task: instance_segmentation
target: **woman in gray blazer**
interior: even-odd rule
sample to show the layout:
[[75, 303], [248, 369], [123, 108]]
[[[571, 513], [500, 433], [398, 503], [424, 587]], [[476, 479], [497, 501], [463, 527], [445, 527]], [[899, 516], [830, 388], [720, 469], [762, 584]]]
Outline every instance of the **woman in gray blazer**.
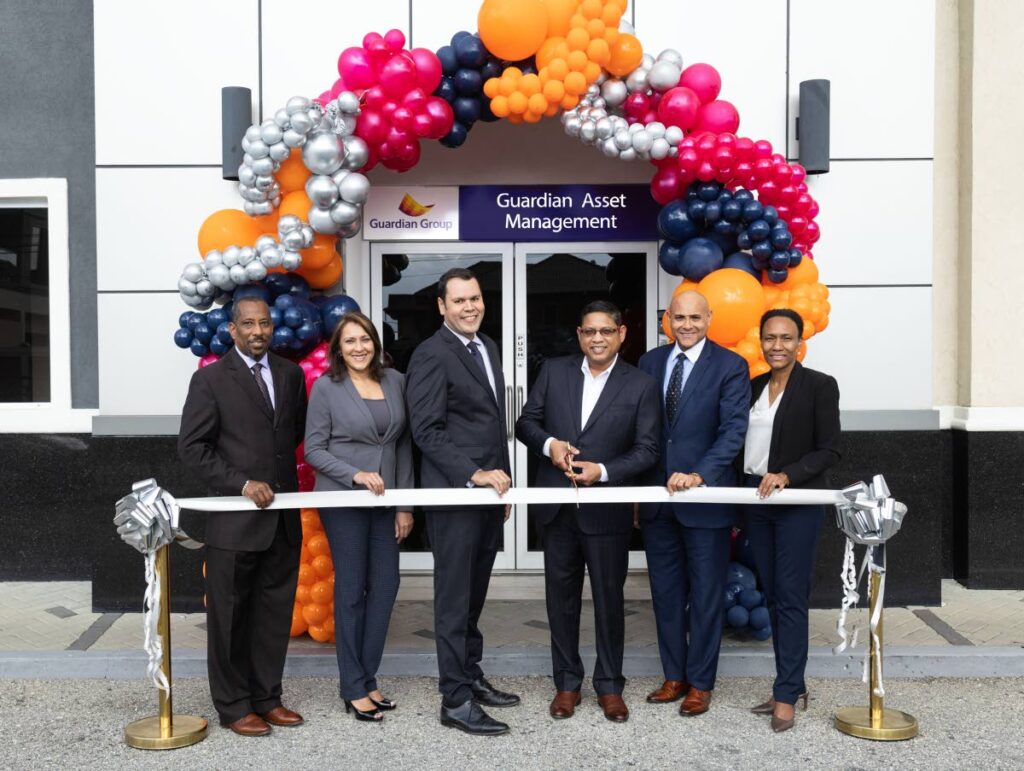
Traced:
[[[330, 370], [314, 383], [309, 400], [305, 438], [305, 458], [317, 471], [315, 491], [368, 489], [379, 495], [387, 488], [413, 488], [412, 444], [405, 407], [403, 374], [381, 366], [382, 345], [372, 322], [361, 313], [348, 313], [340, 320], [329, 342]], [[390, 618], [399, 585], [399, 544], [410, 532], [413, 522], [411, 511], [376, 508], [323, 508], [319, 513], [330, 547], [335, 570], [334, 619], [341, 694], [348, 712], [354, 708], [356, 720], [376, 721], [396, 705], [381, 694], [376, 679]]]

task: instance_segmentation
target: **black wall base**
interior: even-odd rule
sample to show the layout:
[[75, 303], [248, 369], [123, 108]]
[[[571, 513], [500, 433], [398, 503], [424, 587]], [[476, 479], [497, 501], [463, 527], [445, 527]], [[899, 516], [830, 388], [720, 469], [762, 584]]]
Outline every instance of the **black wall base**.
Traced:
[[[150, 477], [179, 497], [204, 495], [202, 486], [188, 476], [176, 456], [176, 437], [94, 437], [90, 435], [5, 435], [0, 445], [0, 461], [8, 504], [0, 520], [0, 540], [4, 545], [0, 580], [93, 580], [93, 608], [98, 611], [140, 611], [144, 584], [141, 555], [121, 543], [112, 522], [116, 500], [129, 492], [132, 482]], [[967, 497], [972, 515], [965, 525], [971, 548], [956, 547], [964, 569], [956, 574], [972, 586], [1024, 587], [1024, 572], [1017, 558], [1024, 546], [1024, 530], [1007, 526], [1024, 508], [1020, 464], [1010, 459], [1023, 457], [1024, 434], [972, 434], [955, 437], [949, 432], [850, 432], [843, 437], [843, 460], [831, 477], [837, 487], [884, 473], [894, 495], [910, 507], [906, 521], [889, 549], [888, 605], [937, 605], [940, 601], [940, 581], [944, 575], [944, 528], [953, 523], [953, 542], [965, 523], [953, 518], [953, 439], [973, 460]], [[844, 542], [829, 513], [820, 542], [812, 606], [837, 607], [841, 595], [840, 572]], [[202, 611], [202, 553], [176, 547], [171, 551], [174, 612]], [[183, 512], [183, 527], [198, 540], [204, 539], [203, 515]]]

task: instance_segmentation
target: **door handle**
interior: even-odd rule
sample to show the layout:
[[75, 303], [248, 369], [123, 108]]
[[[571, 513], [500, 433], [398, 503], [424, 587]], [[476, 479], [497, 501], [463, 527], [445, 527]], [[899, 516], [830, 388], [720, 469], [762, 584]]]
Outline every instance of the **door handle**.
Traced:
[[516, 386], [516, 405], [515, 414], [517, 420], [521, 414], [524, 403], [524, 386]]
[[514, 437], [514, 399], [512, 386], [506, 386], [506, 419], [507, 441], [511, 442]]

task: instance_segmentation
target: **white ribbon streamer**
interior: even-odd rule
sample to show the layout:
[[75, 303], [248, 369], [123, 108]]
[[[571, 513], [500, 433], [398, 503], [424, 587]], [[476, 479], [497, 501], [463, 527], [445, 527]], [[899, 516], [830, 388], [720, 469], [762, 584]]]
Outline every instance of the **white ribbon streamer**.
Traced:
[[158, 632], [158, 626], [160, 614], [160, 597], [161, 587], [159, 573], [156, 569], [156, 551], [145, 554], [145, 567], [146, 589], [144, 597], [144, 649], [147, 654], [147, 674], [155, 686], [169, 695], [170, 685], [161, 668], [163, 656], [162, 642]]

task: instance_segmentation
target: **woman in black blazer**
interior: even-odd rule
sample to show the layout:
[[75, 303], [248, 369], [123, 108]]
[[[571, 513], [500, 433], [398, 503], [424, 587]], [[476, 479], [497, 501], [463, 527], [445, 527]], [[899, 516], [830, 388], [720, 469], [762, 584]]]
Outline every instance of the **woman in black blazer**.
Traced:
[[[803, 319], [791, 309], [768, 310], [760, 321], [761, 351], [772, 370], [752, 380], [750, 420], [742, 461], [746, 485], [757, 488], [761, 499], [787, 487], [827, 488], [826, 471], [840, 459], [839, 389], [834, 377], [803, 367], [795, 358], [803, 333]], [[758, 714], [772, 714], [772, 731], [781, 732], [794, 726], [795, 705], [801, 697], [806, 710], [807, 694], [804, 678], [808, 651], [808, 605], [817, 542], [824, 513], [824, 506], [747, 505], [746, 528], [770, 614], [777, 671], [772, 698], [751, 710]]]

